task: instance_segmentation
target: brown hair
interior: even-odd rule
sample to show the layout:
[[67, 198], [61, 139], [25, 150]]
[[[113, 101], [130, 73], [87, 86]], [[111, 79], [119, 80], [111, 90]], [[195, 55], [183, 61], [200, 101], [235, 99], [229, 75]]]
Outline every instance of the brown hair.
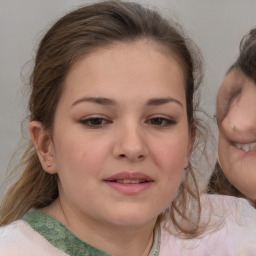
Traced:
[[[240, 50], [239, 55], [237, 59], [233, 65], [228, 69], [227, 74], [234, 69], [238, 69], [242, 71], [245, 75], [254, 80], [256, 84], [256, 28], [253, 28], [243, 37], [240, 43]], [[238, 189], [231, 184], [225, 175], [218, 162], [217, 162], [208, 184], [208, 193], [213, 194], [229, 195], [237, 197], [246, 198], [246, 196], [241, 193]], [[256, 202], [251, 201], [252, 205], [256, 208]]]
[[234, 186], [232, 185], [225, 175], [223, 171], [218, 162], [216, 162], [213, 173], [212, 174], [209, 181], [207, 191], [210, 194], [215, 194], [231, 196], [248, 199], [252, 206], [254, 206], [256, 209], [256, 201], [254, 201], [248, 198], [242, 193]]
[[216, 194], [233, 196], [237, 197], [246, 198], [242, 193], [231, 184], [225, 175], [222, 169], [219, 164], [219, 162], [216, 162], [213, 173], [212, 174], [209, 181], [208, 186], [208, 193], [211, 194]]
[[244, 36], [240, 43], [240, 54], [236, 62], [236, 68], [240, 69], [241, 71], [256, 82], [256, 28], [253, 28]]
[[[82, 7], [69, 13], [54, 24], [42, 39], [38, 49], [30, 82], [32, 91], [29, 102], [30, 120], [40, 121], [46, 129], [52, 130], [55, 111], [62, 92], [63, 82], [72, 65], [81, 57], [91, 52], [97, 48], [103, 47], [118, 42], [132, 42], [142, 39], [146, 39], [156, 43], [176, 56], [184, 71], [188, 122], [191, 134], [195, 139], [194, 147], [199, 146], [199, 138], [204, 129], [195, 115], [198, 105], [197, 89], [201, 81], [201, 56], [199, 51], [183, 33], [177, 25], [160, 16], [157, 12], [143, 7], [137, 3], [123, 2], [115, 1], [106, 1]], [[58, 196], [57, 175], [50, 175], [43, 170], [31, 141], [30, 140], [20, 163], [24, 171], [18, 180], [8, 191], [1, 207], [1, 216], [0, 225], [4, 225], [18, 219], [32, 208], [40, 208], [51, 204]], [[171, 220], [175, 227], [186, 235], [195, 235], [198, 230], [201, 208], [198, 187], [192, 165], [190, 162], [177, 196], [168, 209], [159, 216], [157, 224], [165, 220]], [[180, 221], [180, 217], [185, 220], [190, 221], [187, 204], [193, 199], [196, 203], [196, 219], [189, 228], [183, 227]]]

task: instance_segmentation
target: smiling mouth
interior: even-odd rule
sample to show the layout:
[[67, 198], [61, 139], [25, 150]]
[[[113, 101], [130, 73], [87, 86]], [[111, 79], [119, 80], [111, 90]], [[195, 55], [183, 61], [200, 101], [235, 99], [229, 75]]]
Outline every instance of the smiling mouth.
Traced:
[[249, 152], [256, 152], [256, 142], [251, 142], [253, 143], [242, 144], [238, 143], [234, 143], [234, 146], [239, 149], [245, 151], [246, 153]]

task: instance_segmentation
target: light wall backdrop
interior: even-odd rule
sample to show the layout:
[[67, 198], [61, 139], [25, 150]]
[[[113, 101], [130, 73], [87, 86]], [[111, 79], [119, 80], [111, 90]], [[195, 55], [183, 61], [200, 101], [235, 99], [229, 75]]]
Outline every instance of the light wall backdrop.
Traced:
[[[28, 98], [28, 93], [25, 88], [25, 83], [27, 83], [32, 64], [34, 53], [38, 42], [40, 38], [49, 26], [58, 18], [71, 9], [83, 4], [94, 1], [78, 0], [0, 0], [0, 143], [1, 147], [0, 152], [0, 181], [3, 182], [6, 171], [10, 158], [21, 138], [21, 122], [26, 115], [26, 102]], [[207, 110], [210, 115], [213, 115], [215, 110], [215, 99], [218, 88], [226, 71], [235, 59], [238, 53], [239, 42], [243, 35], [256, 25], [256, 0], [147, 0], [141, 0], [142, 4], [155, 7], [165, 15], [174, 19], [184, 26], [190, 36], [200, 47], [204, 57], [205, 65], [205, 70], [204, 87], [202, 91], [202, 106]], [[0, 192], [0, 201], [3, 194], [5, 187], [1, 187]]]

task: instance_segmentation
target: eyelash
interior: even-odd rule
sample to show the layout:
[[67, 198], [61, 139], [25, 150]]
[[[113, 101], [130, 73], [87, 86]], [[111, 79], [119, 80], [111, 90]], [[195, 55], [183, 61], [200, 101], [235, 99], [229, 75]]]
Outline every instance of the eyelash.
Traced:
[[112, 123], [112, 122], [104, 118], [98, 117], [92, 117], [90, 118], [84, 119], [80, 121], [81, 124], [89, 127], [90, 128], [100, 128], [106, 126], [108, 124]]
[[[98, 117], [92, 117], [90, 118], [84, 119], [80, 121], [81, 124], [86, 126], [90, 128], [101, 128], [107, 125], [112, 123], [113, 122], [104, 118]], [[163, 117], [154, 117], [149, 119], [144, 122], [158, 128], [163, 128], [171, 126], [176, 124], [177, 123], [175, 120]]]
[[[175, 125], [176, 123], [176, 121], [175, 120], [163, 117], [153, 117], [155, 118], [151, 118], [146, 122], [156, 127], [168, 127], [172, 125]], [[158, 124], [154, 123], [156, 120]], [[159, 123], [160, 120], [160, 125]]]

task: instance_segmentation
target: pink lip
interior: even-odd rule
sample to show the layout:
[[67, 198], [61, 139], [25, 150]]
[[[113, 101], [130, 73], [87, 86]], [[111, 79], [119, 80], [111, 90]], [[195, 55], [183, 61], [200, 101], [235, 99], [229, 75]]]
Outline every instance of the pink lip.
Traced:
[[[132, 195], [133, 194], [137, 194], [142, 192], [148, 189], [154, 182], [154, 180], [149, 176], [143, 173], [137, 172], [123, 172], [116, 174], [107, 178], [108, 179], [104, 179], [104, 182], [113, 189], [119, 192]], [[119, 180], [139, 180], [144, 182], [142, 183], [124, 183], [116, 182]]]
[[252, 152], [248, 151], [250, 152], [245, 152], [245, 151], [234, 146], [233, 147], [235, 151], [235, 153], [236, 151], [238, 155], [242, 157], [255, 157], [256, 153], [256, 152]]
[[139, 172], [120, 172], [122, 173], [118, 173], [103, 180], [105, 180], [105, 181], [122, 180], [126, 179], [127, 180], [138, 180], [153, 181], [153, 179], [149, 176], [143, 173]]

